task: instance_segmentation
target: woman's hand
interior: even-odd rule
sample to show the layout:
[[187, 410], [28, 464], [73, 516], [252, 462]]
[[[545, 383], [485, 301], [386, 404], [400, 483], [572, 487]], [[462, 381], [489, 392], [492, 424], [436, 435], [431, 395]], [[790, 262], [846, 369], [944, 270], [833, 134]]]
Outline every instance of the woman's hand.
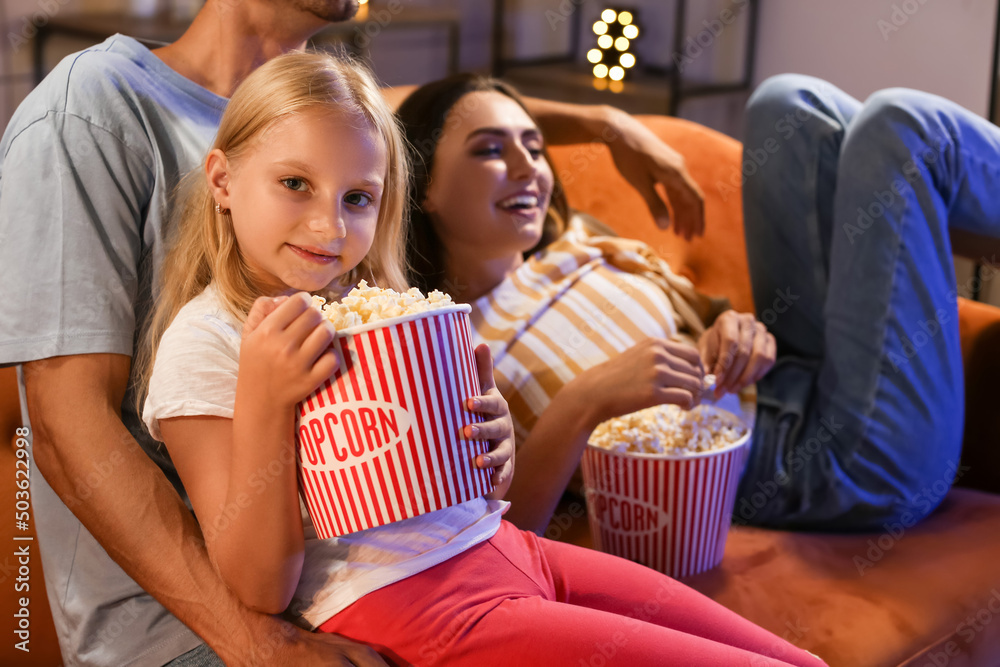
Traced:
[[589, 413], [587, 427], [591, 430], [605, 420], [657, 405], [669, 403], [689, 410], [700, 402], [704, 372], [698, 351], [691, 346], [663, 339], [645, 339], [616, 357], [585, 371], [565, 387], [573, 392], [581, 409]]
[[715, 399], [721, 397], [724, 393], [737, 391], [757, 381], [766, 374], [775, 363], [776, 355], [776, 342], [763, 323], [757, 321], [754, 315], [730, 310], [722, 313], [698, 341], [698, 346], [704, 366], [716, 375]]
[[283, 407], [292, 408], [333, 374], [338, 366], [338, 359], [331, 348], [336, 332], [332, 324], [324, 318], [319, 310], [311, 306], [311, 297], [303, 291], [289, 297], [261, 297], [254, 302], [243, 329], [238, 380], [239, 385], [252, 391], [264, 401]]
[[486, 497], [492, 499], [502, 499], [509, 488], [513, 477], [515, 450], [513, 438], [513, 426], [507, 402], [496, 387], [493, 373], [492, 358], [488, 345], [482, 344], [475, 349], [475, 356], [481, 391], [480, 396], [469, 398], [466, 406], [469, 411], [495, 418], [484, 422], [465, 426], [464, 433], [467, 438], [474, 439], [489, 440], [491, 447], [488, 453], [477, 457], [476, 464], [481, 469], [494, 469], [491, 480], [495, 488]]
[[645, 200], [658, 226], [663, 229], [668, 228], [671, 222], [667, 207], [656, 187], [657, 183], [662, 185], [673, 213], [673, 227], [675, 233], [689, 240], [704, 233], [704, 196], [700, 188], [687, 170], [683, 156], [666, 144], [653, 132], [630, 114], [612, 109], [609, 124], [615, 135], [607, 143], [616, 166], [620, 172], [639, 192]]

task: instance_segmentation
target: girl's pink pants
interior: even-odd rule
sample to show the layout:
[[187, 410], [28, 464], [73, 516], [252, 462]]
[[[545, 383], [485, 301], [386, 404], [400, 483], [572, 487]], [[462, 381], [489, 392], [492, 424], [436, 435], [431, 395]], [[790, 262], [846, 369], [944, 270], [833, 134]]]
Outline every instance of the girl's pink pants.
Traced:
[[592, 550], [539, 538], [504, 521], [494, 537], [439, 565], [367, 595], [323, 624], [319, 631], [336, 633], [373, 646], [392, 664], [484, 667], [488, 665], [540, 665], [544, 667], [665, 666], [761, 667], [793, 665], [819, 667], [825, 663], [674, 580], [638, 564]]

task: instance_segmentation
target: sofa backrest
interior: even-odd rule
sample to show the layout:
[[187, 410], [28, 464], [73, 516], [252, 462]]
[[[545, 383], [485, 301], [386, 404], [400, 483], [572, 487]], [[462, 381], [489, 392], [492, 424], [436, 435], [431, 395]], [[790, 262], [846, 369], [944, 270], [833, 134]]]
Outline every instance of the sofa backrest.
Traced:
[[689, 171], [705, 194], [706, 235], [689, 243], [674, 234], [657, 228], [642, 197], [619, 174], [606, 147], [598, 143], [552, 147], [551, 152], [556, 171], [563, 182], [571, 206], [591, 214], [612, 227], [619, 235], [645, 241], [677, 271], [690, 278], [699, 290], [711, 296], [727, 296], [736, 310], [753, 312], [753, 305], [743, 232], [741, 193], [741, 144], [723, 134], [689, 121], [665, 116], [639, 116], [642, 122], [685, 158]]

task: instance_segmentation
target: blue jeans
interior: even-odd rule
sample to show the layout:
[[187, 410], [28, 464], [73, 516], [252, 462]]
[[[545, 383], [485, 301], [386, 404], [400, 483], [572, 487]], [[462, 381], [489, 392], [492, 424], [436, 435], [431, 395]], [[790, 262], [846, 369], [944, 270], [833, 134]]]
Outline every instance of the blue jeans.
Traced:
[[879, 91], [862, 104], [821, 79], [785, 74], [766, 81], [749, 100], [743, 165], [745, 230], [756, 313], [778, 340], [778, 362], [760, 383], [757, 426], [733, 521], [789, 528], [831, 530], [883, 529], [914, 524], [938, 506], [958, 474], [963, 425], [964, 393], [955, 278], [948, 232], [950, 225], [983, 235], [1000, 236], [1000, 129], [943, 98], [904, 89]]
[[202, 644], [194, 649], [181, 655], [165, 665], [164, 667], [225, 667], [224, 663], [217, 655], [214, 651], [205, 644]]

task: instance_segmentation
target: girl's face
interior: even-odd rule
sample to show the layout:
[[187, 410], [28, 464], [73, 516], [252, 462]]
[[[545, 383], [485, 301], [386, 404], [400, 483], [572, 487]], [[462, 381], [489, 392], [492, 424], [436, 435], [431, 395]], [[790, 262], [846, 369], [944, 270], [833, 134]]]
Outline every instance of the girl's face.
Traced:
[[238, 162], [228, 161], [221, 151], [212, 151], [205, 167], [215, 199], [224, 208], [229, 208], [240, 253], [270, 295], [303, 291], [320, 291], [360, 263], [372, 245], [387, 168], [385, 144], [365, 120], [315, 108], [281, 120], [260, 136]]
[[524, 252], [537, 244], [541, 236], [553, 185], [552, 170], [542, 153], [543, 141], [540, 131], [527, 114], [514, 100], [498, 92], [473, 92], [462, 97], [449, 113], [434, 158], [430, 182], [423, 206], [445, 247], [453, 254], [461, 247], [464, 256], [475, 253], [484, 260]]

